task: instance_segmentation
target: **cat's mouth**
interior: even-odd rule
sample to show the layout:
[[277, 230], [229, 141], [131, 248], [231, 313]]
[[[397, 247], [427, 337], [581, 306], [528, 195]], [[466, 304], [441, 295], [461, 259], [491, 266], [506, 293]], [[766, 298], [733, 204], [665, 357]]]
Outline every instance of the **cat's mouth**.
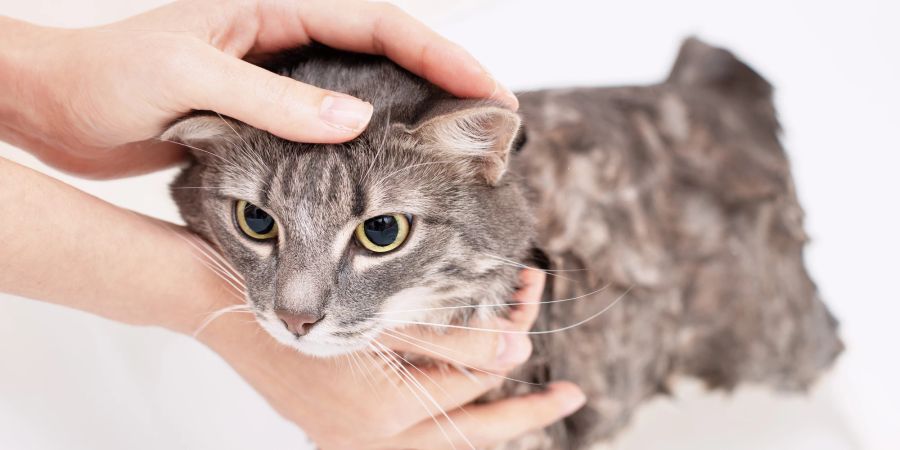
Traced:
[[279, 342], [311, 356], [326, 357], [331, 357], [354, 352], [367, 348], [370, 344], [373, 330], [365, 330], [357, 332], [349, 332], [342, 330], [326, 317], [306, 334], [300, 335], [290, 331], [285, 325], [281, 319], [271, 312], [257, 314], [257, 319], [266, 332], [272, 336]]

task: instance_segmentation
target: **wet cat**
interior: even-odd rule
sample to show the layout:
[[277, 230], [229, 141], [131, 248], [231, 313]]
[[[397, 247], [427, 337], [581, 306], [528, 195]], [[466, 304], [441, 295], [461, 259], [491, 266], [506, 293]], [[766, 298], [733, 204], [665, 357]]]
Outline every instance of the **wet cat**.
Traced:
[[[173, 184], [173, 195], [187, 224], [219, 249], [246, 280], [248, 300], [264, 328], [278, 340], [310, 354], [328, 356], [363, 349], [379, 330], [416, 323], [435, 324], [464, 323], [476, 314], [498, 314], [516, 286], [516, 272], [525, 265], [550, 269], [537, 331], [567, 330], [533, 335], [534, 357], [512, 376], [539, 384], [556, 378], [576, 381], [590, 396], [587, 405], [565, 421], [513, 443], [505, 448], [585, 448], [616, 433], [645, 398], [664, 392], [674, 375], [696, 376], [712, 387], [731, 388], [742, 382], [764, 383], [780, 389], [804, 389], [828, 366], [842, 349], [833, 320], [803, 267], [802, 251], [806, 238], [785, 154], [780, 144], [770, 84], [728, 52], [691, 39], [684, 44], [667, 81], [646, 87], [561, 89], [521, 93], [518, 115], [488, 100], [458, 100], [382, 58], [315, 48], [279, 55], [269, 68], [298, 80], [365, 99], [376, 107], [371, 124], [359, 138], [342, 145], [314, 145], [289, 142], [235, 121], [200, 112], [173, 125], [163, 137], [193, 147], [193, 159]], [[540, 387], [510, 382], [488, 397], [525, 392]]]

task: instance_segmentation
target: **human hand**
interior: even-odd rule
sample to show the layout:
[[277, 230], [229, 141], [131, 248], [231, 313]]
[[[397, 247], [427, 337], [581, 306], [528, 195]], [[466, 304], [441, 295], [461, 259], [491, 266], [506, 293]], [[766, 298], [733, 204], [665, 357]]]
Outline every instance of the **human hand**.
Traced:
[[460, 97], [493, 97], [516, 109], [516, 98], [492, 78], [470, 55], [390, 4], [345, 0], [192, 0], [173, 3], [123, 21], [99, 27], [73, 30], [42, 28], [0, 17], [0, 55], [0, 84], [13, 91], [0, 97], [0, 137], [28, 150], [52, 166], [84, 176], [102, 178], [125, 176], [154, 170], [175, 163], [183, 156], [183, 150], [176, 145], [154, 140], [170, 123], [192, 110], [213, 110], [291, 140], [315, 143], [333, 143], [352, 139], [366, 127], [373, 106], [346, 95], [327, 91], [273, 74], [241, 59], [262, 59], [268, 54], [316, 41], [340, 49], [386, 55], [401, 65]]
[[[221, 355], [286, 418], [300, 425], [322, 449], [378, 449], [411, 448], [419, 449], [482, 448], [505, 442], [531, 430], [540, 429], [577, 410], [585, 400], [579, 388], [567, 382], [554, 382], [543, 392], [476, 405], [469, 403], [506, 380], [505, 374], [531, 354], [530, 340], [522, 333], [453, 332], [436, 336], [420, 330], [387, 331], [375, 346], [379, 351], [360, 352], [330, 360], [308, 357], [278, 344], [268, 335], [258, 333], [255, 325], [232, 315], [224, 315], [205, 330], [199, 337]], [[528, 270], [522, 273], [523, 288], [513, 297], [521, 303], [507, 319], [477, 325], [481, 327], [518, 331], [528, 330], [537, 316], [544, 279], [542, 272]], [[467, 375], [454, 368], [414, 367], [400, 355], [413, 353], [471, 368]]]

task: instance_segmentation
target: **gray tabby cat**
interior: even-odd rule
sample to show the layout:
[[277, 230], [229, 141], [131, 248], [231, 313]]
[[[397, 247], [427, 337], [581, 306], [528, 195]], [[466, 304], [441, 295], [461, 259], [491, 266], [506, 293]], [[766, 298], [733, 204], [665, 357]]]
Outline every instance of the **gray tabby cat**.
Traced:
[[[298, 80], [365, 99], [376, 107], [370, 127], [358, 138], [340, 146], [292, 143], [235, 121], [201, 113], [174, 124], [163, 137], [195, 148], [192, 162], [173, 183], [173, 195], [188, 226], [215, 245], [246, 279], [247, 297], [262, 326], [280, 342], [312, 355], [334, 355], [362, 349], [383, 329], [412, 324], [464, 324], [475, 315], [503, 314], [522, 265], [551, 268], [536, 331], [568, 330], [533, 335], [534, 355], [513, 377], [537, 383], [564, 378], [578, 383], [590, 397], [586, 406], [565, 421], [505, 447], [526, 449], [582, 449], [615, 435], [643, 400], [662, 392], [676, 375], [699, 377], [710, 387], [730, 389], [742, 382], [764, 383], [778, 389], [805, 389], [842, 349], [833, 320], [803, 266], [802, 251], [806, 237], [785, 154], [780, 144], [770, 84], [728, 52], [688, 39], [665, 83], [643, 87], [566, 89], [521, 93], [519, 115], [488, 101], [457, 99], [382, 58], [315, 48], [281, 55], [270, 68]], [[500, 397], [541, 388], [510, 381], [487, 397]]]

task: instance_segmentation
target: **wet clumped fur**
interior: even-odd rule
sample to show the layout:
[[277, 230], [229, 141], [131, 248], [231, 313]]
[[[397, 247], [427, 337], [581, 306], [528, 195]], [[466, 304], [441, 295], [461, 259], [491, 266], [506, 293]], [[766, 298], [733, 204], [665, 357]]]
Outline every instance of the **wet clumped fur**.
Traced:
[[[509, 449], [585, 449], [615, 436], [645, 399], [668, 392], [668, 383], [680, 376], [700, 378], [708, 387], [729, 390], [746, 382], [792, 391], [807, 389], [842, 350], [835, 322], [803, 265], [803, 217], [782, 145], [769, 83], [729, 52], [688, 38], [667, 80], [651, 86], [559, 89], [520, 93], [521, 110], [515, 114], [487, 100], [459, 100], [381, 58], [317, 48], [286, 53], [273, 60], [271, 69], [299, 80], [359, 97], [376, 106], [371, 125], [358, 139], [338, 146], [291, 143], [233, 120], [200, 112], [173, 125], [163, 137], [193, 147], [193, 160], [173, 184], [173, 195], [188, 225], [219, 249], [245, 281], [247, 300], [263, 327], [278, 340], [310, 354], [326, 356], [362, 349], [381, 331], [411, 324], [463, 324], [478, 315], [503, 314], [521, 265], [540, 266], [549, 270], [541, 313], [533, 331], [567, 330], [533, 335], [534, 356], [511, 377], [539, 384], [558, 379], [572, 380], [588, 393], [587, 405], [564, 421], [502, 447]], [[353, 228], [374, 215], [404, 214], [411, 218], [409, 236], [395, 251], [375, 255], [354, 243]], [[258, 205], [278, 221], [278, 238], [270, 242], [248, 240], [234, 224], [234, 203], [241, 200]], [[286, 332], [276, 312], [310, 313], [322, 319], [303, 337]], [[509, 381], [484, 400], [539, 390], [540, 386]]]

